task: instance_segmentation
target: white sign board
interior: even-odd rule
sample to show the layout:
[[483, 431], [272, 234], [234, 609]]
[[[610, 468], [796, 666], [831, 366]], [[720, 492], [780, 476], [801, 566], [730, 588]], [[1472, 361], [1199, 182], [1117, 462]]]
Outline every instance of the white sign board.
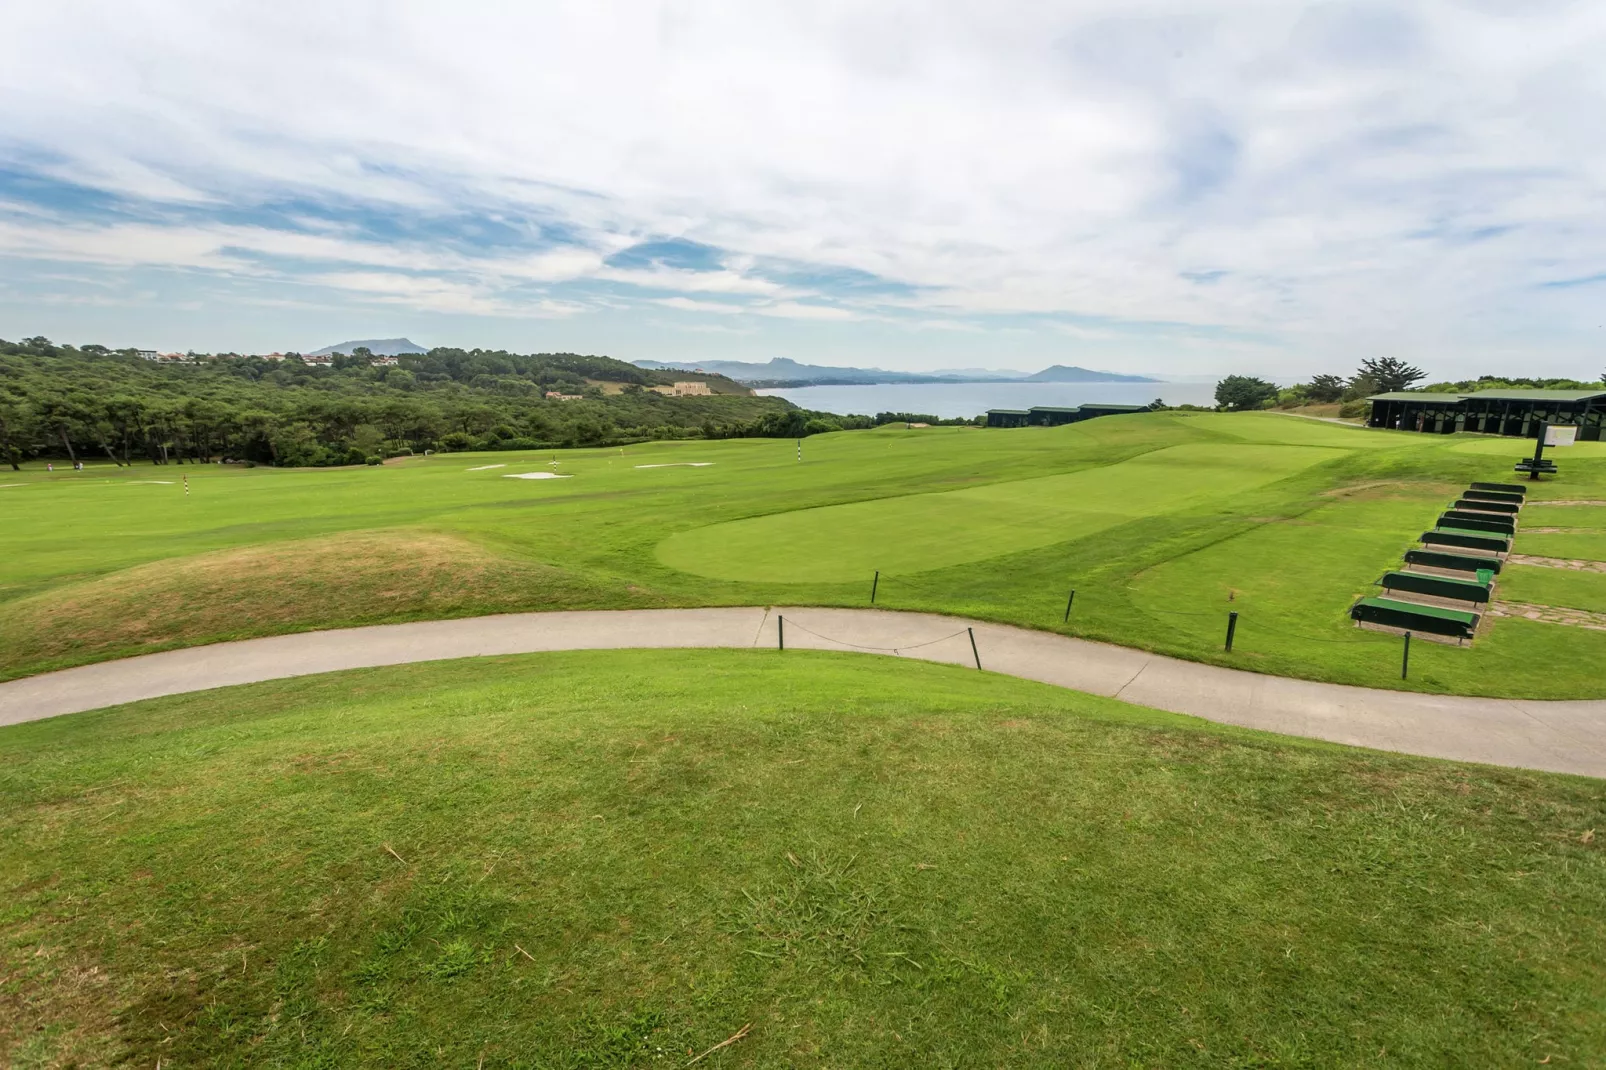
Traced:
[[1578, 428], [1574, 426], [1550, 425], [1547, 429], [1545, 444], [1549, 446], [1571, 446], [1575, 444]]

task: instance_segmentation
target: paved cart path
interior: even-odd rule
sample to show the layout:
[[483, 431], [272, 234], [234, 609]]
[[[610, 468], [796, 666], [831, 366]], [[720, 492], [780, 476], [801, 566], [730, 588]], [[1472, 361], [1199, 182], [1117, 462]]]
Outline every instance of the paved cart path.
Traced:
[[1411, 754], [1606, 777], [1606, 700], [1538, 701], [1425, 695], [1289, 679], [1212, 666], [1020, 628], [929, 614], [873, 610], [781, 607], [638, 610], [515, 614], [304, 633], [183, 649], [91, 665], [0, 683], [0, 726], [160, 696], [337, 670], [476, 656], [582, 649], [776, 647], [779, 616], [784, 619], [786, 648], [863, 649], [939, 662], [972, 665], [971, 627], [984, 669], [1224, 723]]

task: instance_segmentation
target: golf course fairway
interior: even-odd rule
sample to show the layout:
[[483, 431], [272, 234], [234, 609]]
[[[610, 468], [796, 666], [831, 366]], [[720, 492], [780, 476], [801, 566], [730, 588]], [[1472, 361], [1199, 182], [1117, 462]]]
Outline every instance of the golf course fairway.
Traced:
[[660, 559], [672, 567], [710, 577], [743, 581], [852, 582], [880, 569], [897, 573], [922, 572], [1079, 538], [1142, 518], [1199, 510], [1228, 512], [1232, 496], [1337, 457], [1332, 451], [1317, 447], [1206, 444], [1163, 448], [1111, 465], [1067, 474], [1004, 482], [946, 493], [920, 494], [759, 517], [700, 528], [672, 537], [659, 546]]
[[[1471, 481], [1502, 481], [1525, 448], [1521, 440], [1371, 430], [1270, 413], [1161, 412], [1107, 417], [1059, 428], [887, 427], [812, 436], [799, 443], [775, 439], [686, 440], [593, 450], [452, 454], [394, 459], [382, 466], [315, 470], [148, 464], [48, 473], [30, 464], [0, 487], [0, 678], [174, 647], [319, 628], [536, 610], [775, 605], [866, 606], [923, 610], [1059, 632], [1257, 672], [1376, 687], [1519, 698], [1606, 697], [1606, 631], [1586, 617], [1522, 609], [1492, 613], [1470, 647], [1417, 643], [1403, 680], [1399, 638], [1355, 629], [1347, 614]], [[1586, 561], [1557, 578], [1518, 562], [1500, 576], [1504, 589], [1587, 614], [1606, 597], [1606, 575], [1587, 566], [1606, 557], [1601, 507], [1578, 503], [1606, 501], [1606, 444], [1584, 443], [1557, 454], [1562, 474], [1534, 485], [1516, 553]], [[1228, 612], [1238, 614], [1234, 650], [1223, 650]]]

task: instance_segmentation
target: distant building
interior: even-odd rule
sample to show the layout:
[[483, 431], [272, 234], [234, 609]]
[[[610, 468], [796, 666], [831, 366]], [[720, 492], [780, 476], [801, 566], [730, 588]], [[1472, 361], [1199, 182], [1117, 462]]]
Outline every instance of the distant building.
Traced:
[[678, 381], [673, 384], [673, 396], [706, 396], [712, 393], [706, 381]]
[[574, 395], [566, 394], [556, 391], [546, 391], [545, 398], [551, 400], [569, 401], [578, 400], [583, 400], [583, 395]]
[[1031, 426], [1058, 426], [1110, 415], [1139, 413], [1149, 411], [1147, 406], [1100, 403], [1088, 403], [1075, 407], [1057, 407], [1045, 406], [1022, 410], [994, 409], [987, 412], [987, 426], [1007, 428]]
[[275, 352], [265, 355], [262, 359], [276, 362], [280, 362], [286, 359], [285, 354], [279, 352]]
[[371, 366], [395, 366], [399, 365], [399, 359], [395, 356], [383, 355], [374, 357], [370, 361]]
[[1409, 391], [1380, 394], [1367, 399], [1371, 406], [1368, 423], [1371, 427], [1446, 434], [1460, 431], [1535, 438], [1542, 423], [1578, 426], [1577, 440], [1599, 441], [1606, 422], [1606, 390], [1491, 389], [1467, 393]]
[[324, 354], [322, 355], [303, 355], [301, 359], [306, 364], [311, 365], [328, 367], [333, 365], [334, 355]]
[[181, 353], [163, 353], [158, 355], [154, 358], [158, 363], [173, 364], [192, 364], [197, 363], [191, 356]]
[[160, 355], [156, 350], [137, 350], [136, 353], [138, 357], [146, 360], [155, 361], [159, 359]]

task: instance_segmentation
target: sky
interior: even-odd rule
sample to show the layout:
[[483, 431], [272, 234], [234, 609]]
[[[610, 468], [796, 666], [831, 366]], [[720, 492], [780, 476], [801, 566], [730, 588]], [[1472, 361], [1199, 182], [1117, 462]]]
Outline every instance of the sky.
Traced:
[[422, 344], [607, 354], [630, 360], [794, 360], [912, 370], [1062, 364], [1165, 375], [1349, 373], [1363, 356], [1402, 356], [1443, 379], [1498, 373], [1596, 378], [1606, 363], [1606, 3], [1475, 0], [1392, 4], [1126, 0], [567, 2], [53, 0], [0, 6], [0, 336], [202, 352], [305, 351], [346, 339], [405, 335]]

